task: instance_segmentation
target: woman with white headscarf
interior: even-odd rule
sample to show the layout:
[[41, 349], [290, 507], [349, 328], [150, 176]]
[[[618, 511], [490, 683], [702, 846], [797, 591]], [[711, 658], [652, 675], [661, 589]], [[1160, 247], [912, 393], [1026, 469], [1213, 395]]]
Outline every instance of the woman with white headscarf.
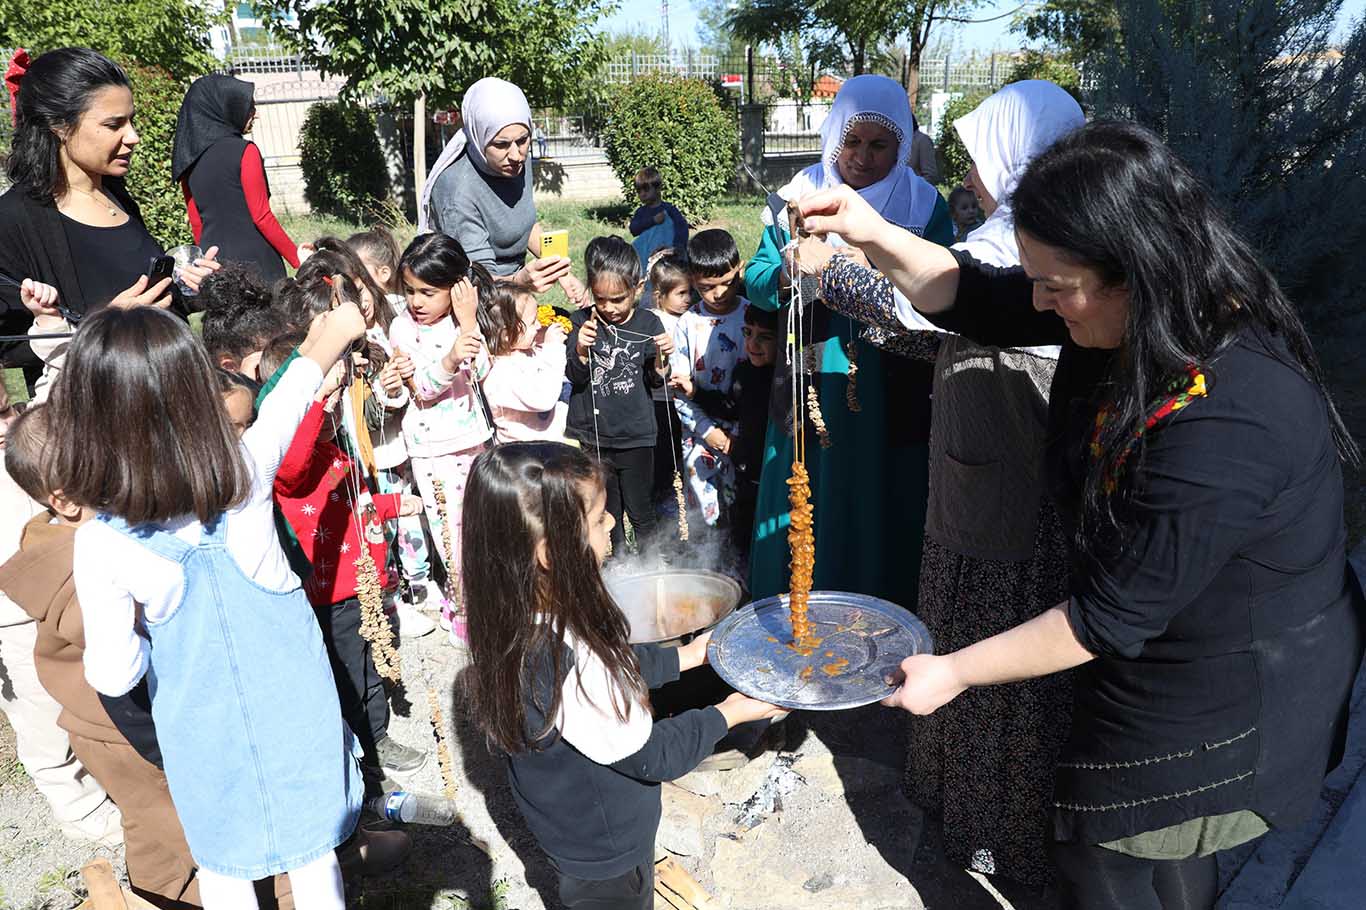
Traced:
[[[931, 630], [937, 654], [952, 652], [1033, 618], [1067, 597], [1068, 552], [1058, 516], [1045, 492], [1042, 472], [1049, 388], [1056, 365], [1058, 348], [999, 349], [979, 346], [957, 335], [941, 335], [935, 366], [928, 508], [917, 613]], [[1058, 674], [1008, 685], [976, 689], [930, 716], [910, 718], [905, 786], [909, 797], [942, 822], [944, 854], [956, 865], [1038, 886], [1050, 878], [1046, 823], [1055, 763], [1070, 726], [1071, 675]], [[1008, 194], [1030, 159], [1085, 122], [1078, 102], [1052, 82], [1026, 81], [1004, 87], [954, 124], [973, 162], [966, 184], [977, 196], [989, 220], [953, 248], [968, 250], [977, 260], [999, 266], [1019, 265]], [[817, 241], [805, 241], [798, 252], [803, 270], [820, 275], [826, 305], [895, 336], [892, 350], [924, 351], [925, 321], [885, 278], [825, 252]]]
[[528, 282], [541, 292], [569, 272], [569, 260], [560, 256], [526, 261], [531, 239], [539, 233], [529, 162], [533, 120], [527, 99], [518, 86], [493, 76], [477, 81], [467, 90], [461, 104], [462, 128], [446, 145], [424, 184], [418, 207], [418, 232], [439, 231], [457, 239], [471, 261], [482, 263], [495, 277]]
[[[816, 310], [814, 379], [832, 447], [809, 446], [807, 452], [816, 526], [815, 588], [872, 594], [909, 607], [916, 603], [920, 542], [925, 512], [930, 365], [888, 356], [863, 338], [852, 320]], [[750, 304], [772, 310], [787, 303], [788, 285], [782, 254], [791, 237], [785, 203], [839, 185], [851, 186], [885, 218], [918, 235], [947, 246], [954, 239], [947, 206], [938, 192], [907, 166], [914, 126], [907, 94], [898, 83], [883, 76], [865, 75], [852, 78], [841, 87], [822, 129], [822, 160], [801, 172], [769, 201], [761, 245], [745, 271]], [[750, 590], [756, 598], [787, 591], [788, 476], [792, 460], [792, 440], [783, 421], [771, 421], [765, 446], [751, 559]]]

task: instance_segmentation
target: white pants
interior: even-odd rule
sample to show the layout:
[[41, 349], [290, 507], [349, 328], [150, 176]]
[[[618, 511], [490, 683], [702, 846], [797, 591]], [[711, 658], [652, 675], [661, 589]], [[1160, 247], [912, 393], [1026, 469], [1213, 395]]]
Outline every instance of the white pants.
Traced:
[[[86, 770], [72, 752], [66, 732], [56, 724], [62, 708], [42, 686], [38, 678], [33, 656], [37, 630], [36, 623], [31, 621], [0, 627], [0, 706], [15, 731], [18, 758], [50, 805], [57, 821], [63, 824], [79, 821], [101, 806], [106, 798], [105, 791]], [[5, 608], [16, 609], [6, 597]]]
[[[346, 910], [342, 874], [335, 850], [304, 866], [289, 870], [288, 874], [296, 910]], [[231, 878], [201, 869], [197, 872], [201, 900], [205, 910], [259, 910], [252, 880]]]

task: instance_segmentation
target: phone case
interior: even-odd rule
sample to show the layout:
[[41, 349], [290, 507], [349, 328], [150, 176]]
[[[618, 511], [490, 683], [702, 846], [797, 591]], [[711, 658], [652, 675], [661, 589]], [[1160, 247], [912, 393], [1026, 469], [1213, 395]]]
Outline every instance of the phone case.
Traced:
[[558, 230], [542, 233], [541, 238], [540, 258], [545, 258], [557, 256], [567, 258], [569, 253], [568, 244], [568, 230]]

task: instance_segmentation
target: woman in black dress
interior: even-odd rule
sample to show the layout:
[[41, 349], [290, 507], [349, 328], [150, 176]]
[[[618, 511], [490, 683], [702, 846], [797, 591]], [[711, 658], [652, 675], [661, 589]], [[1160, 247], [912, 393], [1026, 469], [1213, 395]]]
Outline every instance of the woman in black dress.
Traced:
[[[128, 77], [116, 63], [87, 48], [66, 48], [42, 54], [23, 68], [15, 101], [16, 125], [6, 171], [13, 186], [0, 197], [0, 272], [14, 279], [28, 279], [56, 289], [57, 305], [26, 310], [17, 288], [0, 287], [0, 333], [16, 334], [28, 331], [36, 316], [47, 321], [43, 331], [53, 331], [105, 306], [170, 305], [170, 279], [148, 286], [149, 262], [162, 253], [162, 244], [150, 235], [124, 182], [140, 138], [133, 124], [134, 103]], [[0, 346], [0, 359], [7, 365], [24, 365], [32, 383], [39, 365], [24, 344]], [[181, 277], [194, 288], [217, 265], [210, 249], [203, 260], [182, 270]]]
[[178, 115], [172, 158], [172, 175], [184, 191], [188, 215], [197, 244], [218, 246], [221, 261], [242, 263], [256, 270], [267, 285], [285, 276], [284, 262], [297, 269], [301, 252], [281, 226], [270, 208], [268, 184], [260, 149], [242, 136], [250, 130], [256, 114], [253, 84], [224, 74], [210, 74], [197, 79], [189, 88]]
[[1351, 686], [1362, 657], [1364, 599], [1346, 564], [1342, 464], [1359, 456], [1323, 384], [1317, 360], [1294, 308], [1187, 169], [1152, 133], [1131, 124], [1095, 123], [1043, 152], [1024, 174], [1013, 197], [1022, 268], [987, 267], [961, 251], [944, 251], [884, 224], [852, 194], [833, 192], [802, 203], [811, 232], [833, 231], [863, 247], [914, 305], [944, 328], [992, 346], [1063, 345], [1050, 396], [1045, 474], [1071, 542], [1069, 598], [1031, 621], [950, 654], [910, 656], [903, 663], [904, 683], [887, 702], [926, 715], [971, 688], [1078, 668], [1072, 733], [1058, 764], [1052, 815], [1055, 858], [1069, 908], [1149, 910], [1213, 907], [1217, 883], [1214, 853], [1309, 818], [1325, 775], [1339, 756]]

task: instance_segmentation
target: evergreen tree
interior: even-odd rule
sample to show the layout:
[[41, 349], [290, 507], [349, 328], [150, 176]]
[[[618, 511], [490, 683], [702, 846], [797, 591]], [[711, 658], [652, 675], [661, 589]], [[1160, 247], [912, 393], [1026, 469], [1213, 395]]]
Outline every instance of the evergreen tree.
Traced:
[[1361, 306], [1359, 299], [1365, 287], [1357, 260], [1366, 238], [1366, 99], [1360, 88], [1366, 80], [1366, 23], [1354, 23], [1337, 47], [1332, 40], [1343, 0], [1117, 0], [1116, 9], [1123, 38], [1114, 45], [1096, 96], [1097, 114], [1135, 119], [1158, 132], [1207, 184], [1224, 209], [1261, 252], [1264, 260], [1310, 320], [1319, 322]]

